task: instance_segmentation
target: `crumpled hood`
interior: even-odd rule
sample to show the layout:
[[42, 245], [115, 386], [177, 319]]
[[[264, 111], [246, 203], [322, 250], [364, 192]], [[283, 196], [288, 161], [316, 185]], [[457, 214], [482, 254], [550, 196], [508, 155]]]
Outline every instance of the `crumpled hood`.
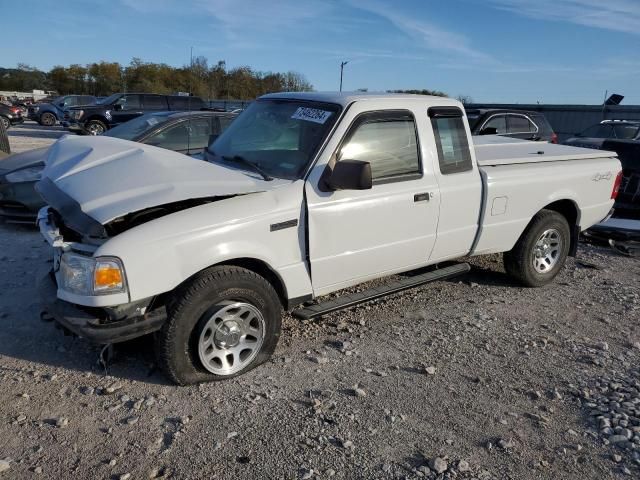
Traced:
[[253, 177], [243, 171], [193, 159], [183, 154], [151, 146], [110, 137], [76, 137], [68, 136], [53, 144], [48, 153], [42, 182], [50, 181], [66, 196], [77, 202], [82, 212], [103, 225], [121, 216], [155, 206], [192, 199], [251, 193], [273, 188], [282, 183], [277, 181], [267, 182]]

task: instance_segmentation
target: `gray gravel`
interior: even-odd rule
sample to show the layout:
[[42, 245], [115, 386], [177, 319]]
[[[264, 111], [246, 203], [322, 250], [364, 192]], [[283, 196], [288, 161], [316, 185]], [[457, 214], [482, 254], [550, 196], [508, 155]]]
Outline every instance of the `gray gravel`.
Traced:
[[500, 256], [472, 259], [473, 272], [452, 281], [436, 283], [314, 321], [299, 321], [285, 316], [283, 334], [272, 361], [231, 381], [175, 388], [156, 370], [149, 338], [118, 346], [106, 373], [98, 361], [99, 348], [64, 334], [39, 318], [34, 289], [35, 272], [48, 266], [49, 252], [35, 230], [0, 224], [0, 479], [49, 478], [302, 479], [436, 478], [451, 479], [611, 479], [640, 477], [638, 461], [640, 327], [640, 263], [605, 249], [581, 244], [578, 263], [572, 258], [554, 284], [538, 290], [515, 287], [503, 272]]
[[37, 148], [48, 146], [64, 135], [70, 133], [60, 125], [50, 127], [40, 126], [35, 122], [28, 120], [21, 124], [13, 126], [7, 132], [12, 153], [18, 153]]

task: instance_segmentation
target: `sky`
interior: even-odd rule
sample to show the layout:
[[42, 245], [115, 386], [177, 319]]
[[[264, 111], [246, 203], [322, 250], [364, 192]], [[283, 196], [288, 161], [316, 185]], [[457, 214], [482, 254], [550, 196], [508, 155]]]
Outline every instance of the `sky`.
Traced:
[[189, 52], [207, 57], [211, 65], [223, 59], [229, 68], [248, 65], [255, 70], [279, 72], [293, 70], [303, 74], [317, 91], [338, 90], [341, 60], [350, 62], [344, 67], [344, 90], [436, 89], [453, 96], [465, 95], [477, 102], [518, 103], [602, 103], [606, 91], [626, 95], [623, 104], [640, 104], [640, 0], [173, 0], [0, 0], [3, 17], [17, 20], [3, 23], [3, 40], [0, 44], [0, 66], [13, 67], [20, 61], [48, 71], [54, 65], [84, 64], [102, 60], [129, 63], [132, 57], [179, 66], [189, 63]]

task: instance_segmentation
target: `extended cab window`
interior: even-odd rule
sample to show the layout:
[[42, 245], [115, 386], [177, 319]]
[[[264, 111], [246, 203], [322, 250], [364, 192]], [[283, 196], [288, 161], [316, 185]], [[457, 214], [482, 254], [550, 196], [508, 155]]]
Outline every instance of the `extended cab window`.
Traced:
[[438, 154], [440, 170], [442, 174], [450, 174], [468, 171], [473, 169], [467, 136], [461, 111], [457, 108], [453, 107], [444, 107], [442, 108], [433, 108], [429, 109], [429, 115], [431, 118]]
[[386, 112], [373, 112], [362, 115], [356, 119], [338, 153], [337, 160], [358, 160], [370, 162], [373, 181], [400, 177], [420, 175], [421, 171], [415, 122], [411, 113], [407, 111], [388, 111]]

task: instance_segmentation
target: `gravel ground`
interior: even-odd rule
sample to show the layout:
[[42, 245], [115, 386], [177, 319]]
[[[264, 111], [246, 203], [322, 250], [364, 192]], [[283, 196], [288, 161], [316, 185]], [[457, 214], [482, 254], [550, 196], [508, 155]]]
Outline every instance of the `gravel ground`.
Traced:
[[18, 153], [29, 150], [44, 147], [50, 145], [69, 131], [58, 125], [51, 127], [40, 126], [36, 122], [30, 121], [26, 121], [22, 124], [12, 126], [8, 131], [9, 141], [12, 153]]
[[37, 232], [24, 226], [0, 225], [0, 473], [0, 478], [47, 478], [306, 479], [323, 478], [598, 479], [639, 478], [640, 408], [640, 294], [638, 261], [617, 255], [610, 250], [583, 244], [553, 284], [537, 290], [517, 287], [505, 276], [499, 255], [472, 259], [473, 272], [452, 281], [435, 283], [318, 320], [302, 322], [285, 316], [283, 335], [272, 361], [234, 380], [190, 387], [174, 387], [156, 370], [149, 338], [120, 345], [106, 371], [98, 361], [100, 349], [41, 321], [34, 290], [35, 272], [48, 266], [49, 252]]

